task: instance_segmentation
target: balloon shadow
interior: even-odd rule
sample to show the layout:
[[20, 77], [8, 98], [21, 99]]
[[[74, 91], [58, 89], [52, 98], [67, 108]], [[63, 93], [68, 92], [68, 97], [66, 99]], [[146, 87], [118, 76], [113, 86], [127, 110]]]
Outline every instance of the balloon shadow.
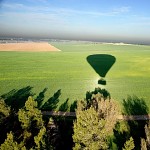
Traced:
[[98, 82], [98, 84], [106, 85], [106, 80], [104, 79], [107, 73], [113, 65], [115, 63], [116, 59], [114, 56], [107, 54], [93, 54], [95, 55], [90, 55], [87, 57], [87, 61], [92, 67], [95, 71], [101, 78]]

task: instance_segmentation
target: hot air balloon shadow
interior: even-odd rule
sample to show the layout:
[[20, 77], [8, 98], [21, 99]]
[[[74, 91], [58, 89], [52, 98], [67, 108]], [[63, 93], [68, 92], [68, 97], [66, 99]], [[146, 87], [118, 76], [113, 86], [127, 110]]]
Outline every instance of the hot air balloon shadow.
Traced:
[[113, 56], [108, 54], [93, 54], [95, 55], [90, 55], [87, 57], [87, 61], [92, 67], [95, 71], [101, 78], [98, 80], [98, 84], [106, 85], [106, 80], [104, 79], [106, 75], [115, 62], [116, 60], [117, 59]]

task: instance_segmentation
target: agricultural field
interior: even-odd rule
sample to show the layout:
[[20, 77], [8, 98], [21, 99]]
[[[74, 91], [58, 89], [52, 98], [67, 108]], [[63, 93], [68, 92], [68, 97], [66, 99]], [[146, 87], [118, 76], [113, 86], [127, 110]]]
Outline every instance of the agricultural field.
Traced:
[[[92, 91], [95, 87], [99, 87], [107, 89], [110, 93], [112, 98], [116, 100], [120, 103], [130, 95], [130, 96], [134, 95], [140, 98], [143, 98], [150, 109], [150, 56], [150, 46], [138, 45], [115, 45], [111, 44], [89, 43], [82, 43], [78, 42], [74, 43], [53, 42], [50, 44], [62, 51], [44, 52], [35, 52], [21, 51], [23, 52], [15, 51], [0, 51], [0, 95], [10, 95], [13, 93], [19, 93], [25, 92], [29, 94], [32, 94], [34, 98], [39, 97], [37, 96], [42, 95], [43, 100], [46, 101], [56, 92], [60, 89], [61, 90], [61, 94], [59, 98], [59, 105], [68, 99], [70, 104], [77, 100], [84, 99], [87, 91]], [[98, 84], [98, 80], [102, 77], [106, 81], [106, 85], [102, 85]]]

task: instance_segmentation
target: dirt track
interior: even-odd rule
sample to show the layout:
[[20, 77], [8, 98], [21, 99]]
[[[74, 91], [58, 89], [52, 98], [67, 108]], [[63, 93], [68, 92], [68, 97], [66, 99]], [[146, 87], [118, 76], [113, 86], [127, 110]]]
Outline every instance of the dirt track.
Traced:
[[53, 51], [60, 51], [60, 50], [54, 47], [48, 43], [46, 42], [26, 42], [24, 43], [8, 43], [0, 44], [0, 51], [26, 51], [31, 52], [29, 51], [34, 52], [38, 52]]
[[[117, 118], [119, 120], [128, 120], [126, 121], [133, 120], [150, 120], [150, 114], [146, 114], [148, 115], [128, 115], [130, 116], [126, 115], [118, 115]], [[42, 111], [43, 116], [44, 115], [51, 116], [59, 116], [72, 117], [76, 117], [76, 113], [74, 112], [69, 112], [55, 111]]]

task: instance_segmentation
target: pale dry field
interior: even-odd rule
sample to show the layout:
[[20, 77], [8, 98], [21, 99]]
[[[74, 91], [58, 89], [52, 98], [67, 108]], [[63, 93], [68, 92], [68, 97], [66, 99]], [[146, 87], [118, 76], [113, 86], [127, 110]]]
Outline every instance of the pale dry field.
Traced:
[[31, 52], [29, 51], [34, 52], [39, 52], [54, 51], [61, 51], [58, 49], [46, 42], [26, 42], [24, 43], [6, 43], [0, 44], [0, 51], [26, 51]]

